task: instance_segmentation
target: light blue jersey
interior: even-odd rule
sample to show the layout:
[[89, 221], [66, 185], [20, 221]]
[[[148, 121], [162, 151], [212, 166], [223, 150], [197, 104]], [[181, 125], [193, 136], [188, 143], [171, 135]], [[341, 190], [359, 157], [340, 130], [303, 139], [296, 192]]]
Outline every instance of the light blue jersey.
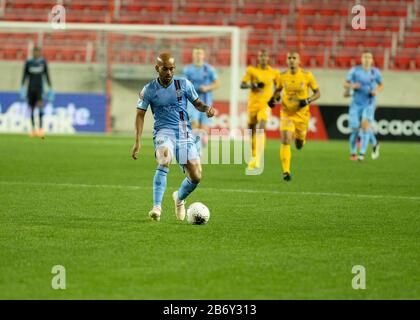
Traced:
[[184, 75], [188, 80], [192, 82], [196, 91], [199, 95], [201, 101], [208, 105], [212, 104], [212, 91], [206, 92], [200, 92], [200, 87], [204, 85], [206, 86], [211, 84], [218, 78], [215, 70], [212, 66], [205, 62], [202, 66], [198, 67], [193, 64], [187, 65], [184, 69]]
[[353, 67], [348, 73], [346, 80], [352, 83], [360, 83], [361, 87], [353, 91], [352, 105], [356, 105], [360, 107], [364, 107], [376, 104], [376, 97], [371, 95], [371, 92], [376, 89], [377, 85], [382, 84], [382, 77], [380, 72], [378, 68], [373, 67], [368, 70], [363, 69], [363, 68], [360, 64], [359, 66]]
[[[198, 98], [198, 95], [190, 81], [184, 78], [174, 77], [170, 85], [166, 88], [156, 79], [147, 84], [140, 93], [137, 108], [147, 110], [149, 105], [150, 105], [154, 118], [154, 137], [161, 129], [170, 130], [177, 133], [177, 137], [181, 137], [179, 134], [181, 129], [183, 134], [191, 132], [191, 128], [187, 111], [187, 101], [192, 102]], [[180, 87], [176, 88], [176, 83], [179, 83]]]
[[[195, 89], [198, 94], [201, 101], [207, 105], [212, 105], [213, 101], [213, 96], [211, 91], [207, 92], [201, 92], [200, 87], [209, 85], [214, 82], [217, 78], [217, 74], [215, 70], [212, 66], [205, 62], [202, 66], [198, 67], [196, 65], [192, 64], [187, 65], [184, 69], [184, 75], [187, 79], [191, 81]], [[194, 121], [206, 125], [210, 124], [210, 119], [204, 114], [195, 109], [190, 103], [188, 109], [191, 121]]]
[[367, 119], [371, 124], [374, 120], [374, 116], [376, 103], [376, 96], [372, 96], [371, 92], [376, 89], [377, 86], [382, 83], [382, 77], [379, 69], [373, 67], [368, 70], [363, 69], [361, 65], [354, 67], [348, 72], [346, 80], [352, 83], [360, 83], [360, 88], [353, 90], [353, 96], [349, 110], [349, 123], [351, 128], [360, 128], [360, 120]]
[[359, 83], [361, 88], [353, 89], [353, 95], [349, 110], [349, 125], [352, 130], [349, 138], [350, 148], [350, 154], [352, 155], [353, 159], [357, 152], [357, 137], [361, 135], [361, 144], [359, 158], [363, 160], [370, 140], [373, 146], [377, 146], [377, 140], [371, 128], [369, 128], [360, 132], [361, 121], [367, 120], [371, 125], [374, 121], [374, 117], [376, 104], [376, 96], [372, 96], [372, 91], [374, 91], [378, 85], [382, 84], [382, 77], [379, 69], [372, 67], [366, 70], [360, 65], [352, 68], [348, 73], [346, 80], [352, 84]]
[[154, 118], [154, 123], [153, 140], [155, 148], [165, 147], [169, 149], [171, 153], [182, 167], [186, 164], [188, 160], [193, 160], [198, 158], [200, 153], [200, 149], [195, 138], [192, 133], [191, 127], [187, 110], [187, 106], [188, 102], [193, 102], [198, 99], [198, 95], [190, 81], [184, 78], [174, 77], [172, 81], [168, 87], [163, 87], [157, 79], [148, 83], [140, 93], [137, 105], [137, 109], [147, 110], [150, 105]]

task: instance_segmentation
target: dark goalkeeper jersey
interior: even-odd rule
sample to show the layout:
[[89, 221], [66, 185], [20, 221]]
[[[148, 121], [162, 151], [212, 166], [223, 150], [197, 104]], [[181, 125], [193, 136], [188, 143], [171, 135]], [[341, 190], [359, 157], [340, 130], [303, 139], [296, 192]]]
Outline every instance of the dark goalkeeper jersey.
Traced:
[[48, 84], [51, 88], [51, 85], [48, 70], [47, 63], [43, 57], [36, 59], [28, 59], [25, 64], [23, 76], [22, 81], [23, 86], [28, 78], [28, 91], [43, 91], [43, 85], [44, 79]]

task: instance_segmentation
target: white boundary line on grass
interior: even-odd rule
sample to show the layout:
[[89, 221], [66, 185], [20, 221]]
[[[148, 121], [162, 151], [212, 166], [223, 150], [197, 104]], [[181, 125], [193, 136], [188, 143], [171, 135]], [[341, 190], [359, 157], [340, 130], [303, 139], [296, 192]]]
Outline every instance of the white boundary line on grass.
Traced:
[[[259, 193], [283, 195], [302, 196], [318, 196], [322, 197], [326, 196], [331, 197], [342, 197], [349, 198], [354, 197], [358, 198], [381, 199], [415, 200], [420, 202], [420, 196], [385, 195], [354, 194], [350, 193], [340, 193], [318, 192], [309, 192], [301, 191], [301, 192], [269, 190], [236, 189], [212, 188], [200, 187], [200, 190], [215, 191], [238, 193]], [[120, 185], [100, 184], [56, 183], [44, 182], [30, 182], [8, 181], [0, 181], [0, 185], [22, 185], [35, 186], [58, 187], [83, 188], [101, 188], [120, 189], [143, 190], [149, 190], [153, 187]]]

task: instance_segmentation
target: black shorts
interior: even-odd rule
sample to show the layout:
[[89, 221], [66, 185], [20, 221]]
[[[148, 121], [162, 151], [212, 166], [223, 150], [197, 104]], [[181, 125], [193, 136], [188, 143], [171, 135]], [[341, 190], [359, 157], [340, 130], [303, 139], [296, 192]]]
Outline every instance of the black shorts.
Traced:
[[38, 101], [42, 101], [42, 92], [41, 90], [37, 90], [35, 91], [29, 91], [27, 95], [28, 103], [31, 108], [33, 108], [37, 105]]

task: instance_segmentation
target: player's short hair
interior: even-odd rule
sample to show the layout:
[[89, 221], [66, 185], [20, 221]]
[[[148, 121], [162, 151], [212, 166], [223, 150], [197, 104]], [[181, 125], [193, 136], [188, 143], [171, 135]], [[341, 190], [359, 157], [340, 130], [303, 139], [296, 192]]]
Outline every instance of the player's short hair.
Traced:
[[366, 49], [362, 51], [362, 55], [367, 54], [371, 54], [373, 57], [373, 52], [371, 50], [367, 49]]
[[203, 50], [201, 51], [205, 52], [205, 48], [201, 46], [195, 46], [194, 48], [193, 46], [193, 51], [196, 50]]
[[172, 59], [172, 63], [175, 63], [175, 59], [171, 53], [167, 51], [164, 52], [161, 52], [156, 58], [156, 64], [163, 63], [163, 61], [162, 57], [164, 57], [164, 56], [169, 60], [170, 63]]
[[33, 49], [33, 51], [41, 51], [41, 47], [37, 46], [34, 46]]
[[290, 49], [292, 50], [288, 50], [287, 54], [289, 55], [290, 54], [298, 54], [300, 57], [300, 52], [299, 51], [295, 49]]

